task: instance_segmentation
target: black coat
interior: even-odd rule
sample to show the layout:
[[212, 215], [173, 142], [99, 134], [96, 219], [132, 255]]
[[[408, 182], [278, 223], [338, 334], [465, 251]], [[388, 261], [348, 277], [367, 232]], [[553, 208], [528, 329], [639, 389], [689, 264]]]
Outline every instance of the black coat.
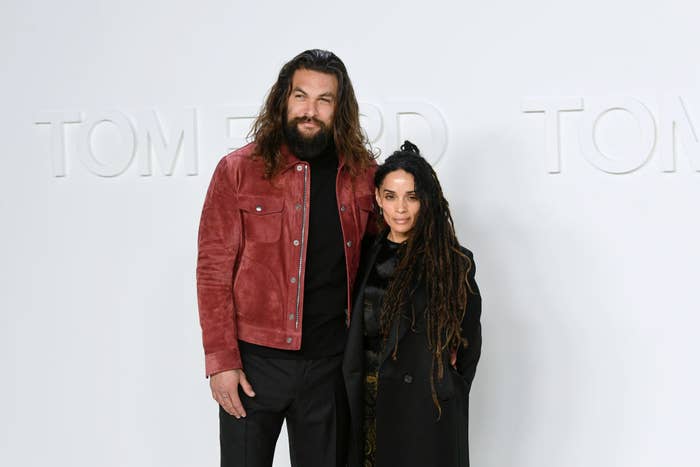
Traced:
[[[469, 392], [481, 351], [481, 299], [474, 277], [474, 264], [468, 276], [473, 293], [469, 294], [467, 308], [461, 331], [469, 344], [467, 348], [459, 348], [455, 369], [449, 363], [449, 355], [444, 356], [445, 376], [436, 382], [436, 391], [442, 410], [440, 418], [432, 399], [430, 377], [432, 361], [421, 313], [417, 313], [414, 329], [406, 318], [397, 323], [398, 333], [392, 331], [382, 352], [376, 406], [376, 467], [469, 467], [468, 438], [468, 408]], [[363, 322], [364, 291], [368, 277], [381, 247], [381, 241], [376, 241], [365, 250], [358, 276], [348, 341], [343, 362], [343, 370], [351, 416], [348, 467], [361, 467], [363, 462], [364, 375]], [[425, 309], [425, 290], [419, 286], [413, 298], [414, 310]], [[392, 359], [391, 354], [398, 337], [397, 360]], [[473, 254], [464, 248], [465, 253], [473, 260]]]

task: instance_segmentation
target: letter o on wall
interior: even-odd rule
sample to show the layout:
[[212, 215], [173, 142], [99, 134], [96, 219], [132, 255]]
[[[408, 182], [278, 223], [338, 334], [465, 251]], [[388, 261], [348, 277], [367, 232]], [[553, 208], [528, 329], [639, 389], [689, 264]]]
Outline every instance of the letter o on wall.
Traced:
[[[644, 104], [634, 98], [623, 97], [597, 100], [590, 106], [587, 99], [583, 122], [581, 126], [580, 141], [582, 151], [588, 161], [595, 167], [605, 172], [615, 174], [622, 174], [632, 172], [643, 166], [652, 154], [656, 139], [656, 130], [653, 116]], [[640, 131], [640, 138], [634, 143], [633, 157], [615, 158], [602, 152], [597, 141], [596, 128], [601, 119], [609, 112], [614, 110], [621, 110], [626, 112], [637, 121]]]
[[[136, 135], [132, 124], [128, 118], [121, 112], [115, 110], [111, 111], [105, 111], [96, 116], [90, 116], [81, 127], [81, 132], [78, 142], [81, 159], [87, 169], [96, 175], [104, 177], [112, 177], [120, 175], [129, 167], [134, 157], [136, 146]], [[111, 155], [108, 160], [101, 159], [94, 153], [93, 140], [95, 129], [102, 124], [110, 124], [117, 131], [121, 143]]]
[[383, 128], [383, 122], [381, 113], [377, 106], [372, 104], [363, 102], [364, 103], [360, 103], [360, 117], [362, 126], [370, 143], [376, 143], [382, 134]]

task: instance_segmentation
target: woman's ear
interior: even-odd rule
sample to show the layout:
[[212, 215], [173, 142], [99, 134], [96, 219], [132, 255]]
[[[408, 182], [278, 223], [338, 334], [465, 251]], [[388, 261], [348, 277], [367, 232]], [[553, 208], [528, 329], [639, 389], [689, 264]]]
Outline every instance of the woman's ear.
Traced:
[[379, 190], [378, 188], [375, 188], [375, 198], [378, 206], [381, 208], [381, 200]]

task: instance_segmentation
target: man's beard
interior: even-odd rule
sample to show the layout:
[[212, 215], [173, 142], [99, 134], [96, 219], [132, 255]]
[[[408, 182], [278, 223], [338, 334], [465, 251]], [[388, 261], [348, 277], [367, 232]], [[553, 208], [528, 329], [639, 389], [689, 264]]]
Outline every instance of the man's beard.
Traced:
[[[308, 160], [318, 157], [329, 145], [332, 140], [332, 135], [331, 131], [324, 123], [317, 119], [312, 117], [297, 117], [287, 122], [284, 129], [285, 136], [288, 144], [291, 150], [299, 159]], [[307, 121], [312, 121], [320, 127], [317, 133], [310, 137], [306, 137], [299, 132], [298, 125]]]

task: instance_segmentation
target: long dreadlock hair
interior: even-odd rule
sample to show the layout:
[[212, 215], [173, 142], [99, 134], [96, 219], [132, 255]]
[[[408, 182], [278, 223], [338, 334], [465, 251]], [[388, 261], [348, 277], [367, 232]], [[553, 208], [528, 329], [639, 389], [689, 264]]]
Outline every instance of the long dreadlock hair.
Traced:
[[287, 101], [291, 92], [293, 75], [299, 68], [329, 74], [336, 77], [338, 84], [338, 94], [333, 119], [333, 138], [337, 152], [343, 155], [345, 165], [353, 176], [357, 175], [372, 164], [374, 157], [368, 148], [369, 143], [360, 125], [358, 104], [351, 81], [344, 63], [332, 52], [313, 48], [299, 54], [283, 66], [276, 82], [271, 88], [264, 104], [250, 131], [248, 138], [256, 142], [255, 156], [262, 158], [265, 164], [265, 177], [269, 179], [275, 176], [281, 169], [282, 159], [280, 149], [285, 140], [284, 131], [287, 118]]
[[[425, 286], [427, 305], [425, 310], [412, 310], [412, 319], [415, 323], [416, 313], [424, 312], [427, 337], [432, 356], [431, 375], [431, 390], [433, 402], [438, 410], [438, 419], [442, 413], [435, 389], [435, 381], [444, 378], [444, 356], [468, 344], [461, 332], [461, 324], [466, 311], [468, 292], [472, 290], [468, 280], [468, 274], [473, 266], [471, 260], [462, 251], [456, 236], [448, 203], [444, 196], [435, 171], [421, 155], [419, 149], [409, 141], [405, 141], [400, 150], [393, 153], [377, 170], [374, 181], [375, 187], [379, 190], [386, 175], [397, 170], [404, 170], [414, 177], [415, 190], [420, 206], [415, 225], [409, 234], [408, 239], [399, 249], [399, 260], [390, 283], [384, 296], [379, 322], [382, 335], [387, 339], [395, 324], [401, 318], [419, 285]], [[397, 358], [398, 338], [392, 352], [392, 358]], [[383, 217], [379, 215], [380, 224], [384, 224]]]

